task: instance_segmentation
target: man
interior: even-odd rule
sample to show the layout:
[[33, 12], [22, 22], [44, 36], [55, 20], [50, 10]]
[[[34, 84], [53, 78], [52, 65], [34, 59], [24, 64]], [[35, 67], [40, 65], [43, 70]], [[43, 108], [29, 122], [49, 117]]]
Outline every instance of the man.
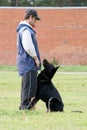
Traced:
[[32, 9], [27, 9], [24, 16], [24, 21], [21, 21], [18, 26], [17, 29], [17, 44], [18, 50], [17, 59], [17, 63], [19, 74], [20, 75], [22, 76], [21, 93], [21, 103], [19, 108], [20, 110], [24, 110], [24, 109], [28, 110], [30, 105], [34, 99], [36, 95], [37, 85], [37, 72], [39, 68], [40, 70], [40, 56], [38, 48], [38, 44], [35, 36], [35, 32], [33, 28], [34, 27], [37, 20], [41, 20], [40, 19], [38, 16], [38, 14], [36, 10]]

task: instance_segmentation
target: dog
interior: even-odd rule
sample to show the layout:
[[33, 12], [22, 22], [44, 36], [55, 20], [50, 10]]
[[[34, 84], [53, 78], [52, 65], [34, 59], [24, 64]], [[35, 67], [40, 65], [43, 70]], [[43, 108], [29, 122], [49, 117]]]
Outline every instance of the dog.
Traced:
[[55, 67], [54, 65], [50, 63], [45, 59], [44, 58], [43, 63], [44, 69], [38, 74], [37, 81], [38, 79], [37, 86], [37, 90], [36, 97], [31, 104], [31, 108], [32, 107], [40, 100], [44, 101], [46, 105], [47, 111], [48, 112], [55, 112], [60, 111], [58, 112], [63, 112], [64, 106], [62, 99], [59, 92], [53, 84], [52, 81], [52, 79], [57, 70], [60, 66]]

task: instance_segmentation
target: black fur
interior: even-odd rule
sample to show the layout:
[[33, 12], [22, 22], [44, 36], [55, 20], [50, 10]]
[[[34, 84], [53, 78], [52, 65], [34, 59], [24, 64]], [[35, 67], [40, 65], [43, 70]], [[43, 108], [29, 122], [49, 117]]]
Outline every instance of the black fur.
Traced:
[[44, 58], [43, 63], [44, 69], [39, 73], [38, 78], [37, 92], [36, 97], [33, 103], [33, 106], [36, 102], [40, 101], [38, 100], [40, 99], [46, 103], [47, 112], [48, 111], [58, 111], [62, 112], [63, 110], [64, 105], [61, 97], [58, 91], [53, 84], [51, 80], [52, 80], [53, 77], [57, 70], [60, 66], [56, 67], [55, 68], [52, 64], [48, 63], [49, 62], [45, 59]]

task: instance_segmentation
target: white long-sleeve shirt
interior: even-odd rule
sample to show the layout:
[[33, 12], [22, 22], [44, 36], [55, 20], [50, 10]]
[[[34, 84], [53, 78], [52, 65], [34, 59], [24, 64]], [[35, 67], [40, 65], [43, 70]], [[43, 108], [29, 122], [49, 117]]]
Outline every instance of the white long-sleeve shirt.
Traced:
[[[23, 31], [22, 36], [22, 44], [26, 52], [32, 57], [36, 57], [37, 56], [36, 53], [35, 48], [33, 44], [33, 43], [30, 32], [29, 33], [29, 29], [28, 31], [27, 29]], [[26, 21], [23, 21], [20, 23], [25, 24], [31, 27]]]

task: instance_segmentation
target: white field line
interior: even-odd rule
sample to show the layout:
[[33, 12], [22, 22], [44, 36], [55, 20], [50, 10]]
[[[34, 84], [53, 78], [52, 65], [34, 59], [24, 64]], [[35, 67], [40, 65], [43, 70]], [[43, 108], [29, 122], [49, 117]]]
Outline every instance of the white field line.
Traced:
[[62, 9], [66, 10], [64, 9], [73, 10], [71, 9], [75, 10], [79, 10], [78, 9], [82, 10], [87, 9], [87, 7], [85, 6], [82, 7], [80, 6], [75, 7], [77, 6], [74, 7], [37, 7], [39, 6], [35, 7], [31, 7], [27, 6], [23, 7], [24, 6], [19, 7], [11, 6], [0, 6], [0, 9], [25, 9], [29, 8], [32, 9], [30, 8], [37, 9], [45, 9], [43, 10], [49, 9], [53, 9], [53, 10], [57, 9], [61, 10], [59, 9], [64, 10]]
[[57, 72], [57, 74], [78, 74], [87, 75], [87, 72]]

